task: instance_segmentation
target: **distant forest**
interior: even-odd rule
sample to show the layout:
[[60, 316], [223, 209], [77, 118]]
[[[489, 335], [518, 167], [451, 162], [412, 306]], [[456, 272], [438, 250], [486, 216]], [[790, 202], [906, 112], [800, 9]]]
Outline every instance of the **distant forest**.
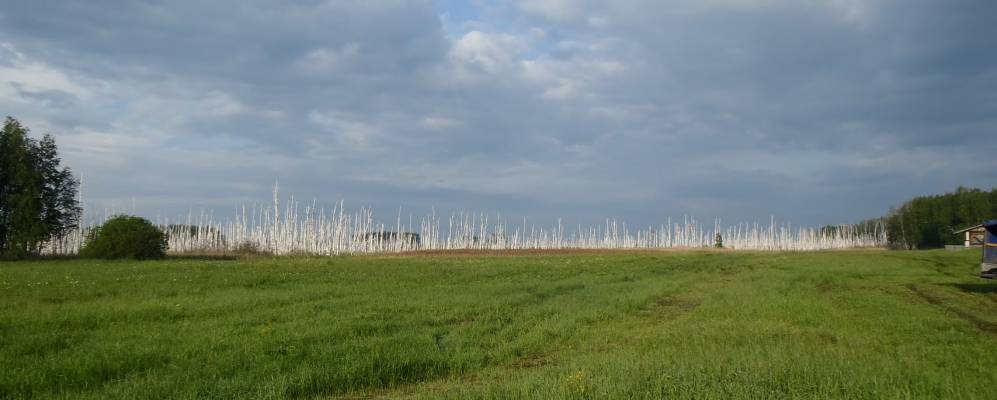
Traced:
[[881, 222], [887, 227], [887, 236], [890, 247], [901, 249], [922, 249], [942, 247], [947, 244], [963, 244], [963, 238], [953, 234], [953, 230], [979, 223], [984, 220], [997, 218], [997, 187], [985, 191], [980, 189], [959, 187], [955, 192], [940, 195], [916, 197], [891, 210], [888, 215], [878, 220], [864, 221], [860, 225]]

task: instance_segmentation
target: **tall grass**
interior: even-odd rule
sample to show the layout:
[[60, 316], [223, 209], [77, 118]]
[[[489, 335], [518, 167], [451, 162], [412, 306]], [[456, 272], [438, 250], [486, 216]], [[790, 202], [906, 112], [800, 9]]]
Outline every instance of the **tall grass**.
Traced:
[[[364, 207], [349, 212], [342, 200], [330, 210], [296, 201], [293, 196], [283, 204], [275, 186], [272, 205], [242, 206], [231, 219], [218, 220], [211, 214], [188, 215], [178, 220], [161, 219], [155, 222], [169, 235], [169, 252], [176, 254], [207, 252], [231, 252], [247, 248], [276, 255], [297, 254], [326, 255], [388, 253], [422, 250], [452, 250], [469, 249], [492, 250], [565, 249], [653, 249], [714, 247], [718, 233], [725, 248], [741, 250], [778, 250], [805, 251], [886, 246], [886, 230], [882, 225], [867, 231], [847, 224], [831, 230], [778, 224], [773, 217], [768, 223], [742, 223], [724, 226], [718, 219], [710, 226], [688, 216], [680, 221], [669, 220], [657, 225], [636, 226], [608, 218], [603, 224], [568, 228], [559, 221], [555, 226], [538, 226], [526, 220], [510, 221], [484, 213], [459, 212], [445, 217], [432, 212], [415, 222], [410, 219], [404, 224], [400, 215], [392, 224], [375, 220], [373, 208]], [[44, 247], [44, 254], [65, 255], [77, 253], [90, 228], [97, 225], [114, 212], [92, 221], [67, 235], [53, 240]]]

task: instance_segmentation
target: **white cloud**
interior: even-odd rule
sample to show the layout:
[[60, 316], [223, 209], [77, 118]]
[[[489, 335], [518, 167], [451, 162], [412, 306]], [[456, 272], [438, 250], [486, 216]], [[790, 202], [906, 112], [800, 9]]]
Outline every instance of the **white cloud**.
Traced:
[[471, 31], [464, 35], [455, 42], [451, 51], [451, 59], [455, 62], [455, 66], [458, 77], [467, 80], [474, 80], [485, 75], [496, 75], [516, 65], [519, 55], [527, 49], [527, 45], [523, 39], [514, 35], [485, 33], [480, 31]]
[[91, 92], [64, 72], [42, 62], [30, 59], [16, 49], [12, 44], [0, 42], [0, 56], [6, 59], [9, 64], [5, 65], [0, 64], [0, 96], [25, 101], [30, 101], [22, 97], [24, 92], [35, 93], [55, 91], [66, 93], [81, 98], [87, 98]]
[[353, 119], [343, 113], [314, 111], [309, 114], [310, 122], [335, 136], [339, 144], [348, 146], [351, 149], [369, 148], [373, 141], [380, 133], [379, 129], [375, 126], [364, 122]]
[[556, 59], [547, 57], [534, 60], [525, 60], [521, 62], [524, 81], [540, 88], [541, 96], [548, 100], [564, 101], [582, 98], [593, 98], [603, 84], [624, 72], [626, 68], [621, 62], [607, 59], [600, 59], [603, 55], [598, 52], [593, 52], [587, 49], [581, 49], [581, 53], [569, 59]]
[[574, 85], [569, 81], [564, 80], [558, 85], [544, 90], [542, 95], [545, 99], [554, 100], [561, 100], [561, 101], [573, 99], [577, 96], [577, 91]]
[[212, 115], [226, 117], [236, 115], [244, 110], [245, 106], [236, 99], [230, 94], [217, 91], [210, 91], [201, 102], [204, 111]]
[[306, 72], [314, 74], [324, 74], [331, 73], [346, 67], [356, 59], [359, 53], [360, 47], [357, 43], [348, 43], [337, 49], [323, 48], [315, 49], [309, 52], [298, 61], [299, 68]]
[[429, 129], [436, 130], [442, 130], [456, 128], [463, 126], [463, 122], [456, 120], [442, 117], [428, 116], [421, 119], [421, 125]]

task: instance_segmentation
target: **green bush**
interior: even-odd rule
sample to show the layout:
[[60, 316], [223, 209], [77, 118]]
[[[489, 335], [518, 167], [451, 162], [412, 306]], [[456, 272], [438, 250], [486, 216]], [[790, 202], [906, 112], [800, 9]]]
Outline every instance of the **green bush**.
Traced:
[[113, 217], [100, 226], [92, 230], [89, 234], [81, 252], [81, 256], [91, 258], [117, 259], [121, 258], [142, 259], [155, 259], [164, 257], [167, 246], [167, 237], [163, 232], [147, 220], [139, 217], [122, 215]]

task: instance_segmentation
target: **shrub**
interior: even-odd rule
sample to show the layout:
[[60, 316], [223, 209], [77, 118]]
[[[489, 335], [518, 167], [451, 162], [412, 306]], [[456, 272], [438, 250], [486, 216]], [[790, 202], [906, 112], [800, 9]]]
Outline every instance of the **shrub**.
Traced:
[[233, 251], [234, 255], [245, 256], [266, 256], [273, 255], [267, 251], [260, 248], [256, 243], [249, 241], [244, 241], [237, 246]]
[[82, 257], [112, 259], [124, 258], [139, 259], [155, 259], [164, 257], [167, 246], [167, 237], [163, 232], [147, 220], [139, 217], [122, 215], [110, 218], [102, 225], [92, 230], [88, 236], [81, 253]]

